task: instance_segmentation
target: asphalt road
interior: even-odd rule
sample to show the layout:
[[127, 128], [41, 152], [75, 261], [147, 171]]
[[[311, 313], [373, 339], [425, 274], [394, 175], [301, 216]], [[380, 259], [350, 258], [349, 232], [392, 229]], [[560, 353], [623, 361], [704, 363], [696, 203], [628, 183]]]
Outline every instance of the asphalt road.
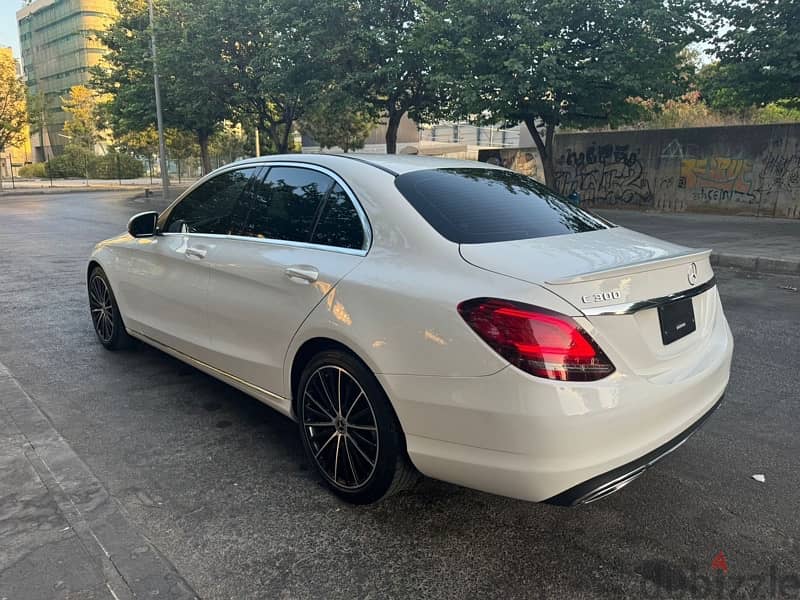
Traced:
[[[800, 416], [800, 294], [778, 286], [800, 287], [799, 279], [718, 270], [723, 303], [737, 342], [732, 378], [726, 401], [701, 431], [679, 450], [620, 493], [584, 508], [568, 509], [525, 503], [426, 480], [413, 490], [373, 507], [348, 507], [326, 492], [306, 463], [294, 423], [239, 392], [147, 346], [124, 353], [108, 353], [95, 341], [86, 307], [85, 260], [95, 242], [123, 230], [129, 216], [149, 206], [117, 194], [72, 194], [61, 196], [5, 198], [0, 201], [0, 360], [25, 394], [14, 415], [40, 408], [39, 433], [63, 438], [63, 455], [73, 451], [80, 460], [51, 463], [50, 472], [66, 493], [57, 506], [85, 506], [86, 498], [70, 498], [70, 483], [77, 473], [109, 498], [118, 522], [117, 546], [102, 556], [104, 572], [133, 582], [126, 559], [155, 547], [153, 569], [174, 569], [201, 598], [553, 598], [800, 597]], [[56, 572], [72, 546], [57, 546], [42, 520], [8, 509], [18, 501], [8, 493], [0, 499], [0, 598], [106, 598], [106, 589], [88, 573], [98, 571], [91, 558], [80, 562], [87, 574], [66, 582]], [[74, 553], [90, 547], [86, 530], [76, 532]], [[41, 544], [47, 544], [47, 563], [36, 569]], [[0, 409], [13, 402], [0, 385]], [[19, 429], [36, 428], [20, 416]], [[766, 475], [764, 484], [750, 478], [756, 472]], [[178, 586], [158, 597], [179, 596]], [[13, 596], [8, 590], [38, 589]], [[0, 468], [0, 483], [11, 484]]]

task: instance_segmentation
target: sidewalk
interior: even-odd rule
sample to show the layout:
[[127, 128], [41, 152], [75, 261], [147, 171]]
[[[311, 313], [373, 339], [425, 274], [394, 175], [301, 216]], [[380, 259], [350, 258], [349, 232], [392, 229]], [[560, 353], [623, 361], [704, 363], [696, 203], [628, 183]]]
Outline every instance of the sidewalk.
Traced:
[[632, 210], [618, 210], [603, 209], [593, 211], [618, 225], [689, 247], [713, 249], [712, 264], [735, 267], [752, 271], [800, 275], [800, 220], [712, 215], [704, 214], [643, 212]]
[[[0, 197], [7, 196], [19, 196], [32, 195], [119, 191], [142, 191], [149, 189], [155, 193], [160, 193], [161, 183], [159, 178], [151, 179], [147, 177], [136, 179], [109, 180], [91, 179], [87, 183], [86, 179], [55, 179], [51, 182], [46, 179], [19, 179], [15, 181], [13, 189], [10, 180], [4, 178], [0, 192]], [[193, 183], [195, 179], [185, 178], [180, 182], [176, 179], [171, 179], [170, 186], [183, 190]]]
[[189, 600], [197, 596], [172, 566], [129, 521], [121, 506], [94, 476], [6, 368], [0, 362], [0, 540], [0, 598], [38, 600], [126, 600], [155, 597]]

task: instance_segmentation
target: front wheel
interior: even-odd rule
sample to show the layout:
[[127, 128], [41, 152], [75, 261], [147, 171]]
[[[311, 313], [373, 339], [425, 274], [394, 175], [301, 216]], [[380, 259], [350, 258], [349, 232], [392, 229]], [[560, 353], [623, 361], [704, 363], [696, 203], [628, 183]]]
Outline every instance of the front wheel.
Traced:
[[412, 485], [418, 474], [407, 458], [403, 435], [397, 418], [383, 390], [375, 377], [363, 363], [348, 353], [337, 351], [325, 351], [316, 356], [304, 369], [298, 387], [298, 415], [300, 431], [307, 456], [330, 489], [342, 499], [355, 504], [366, 504], [376, 502]]
[[131, 347], [133, 340], [126, 331], [119, 308], [107, 277], [102, 269], [98, 266], [93, 269], [89, 277], [88, 284], [89, 303], [92, 322], [96, 335], [104, 347], [111, 350], [116, 350]]

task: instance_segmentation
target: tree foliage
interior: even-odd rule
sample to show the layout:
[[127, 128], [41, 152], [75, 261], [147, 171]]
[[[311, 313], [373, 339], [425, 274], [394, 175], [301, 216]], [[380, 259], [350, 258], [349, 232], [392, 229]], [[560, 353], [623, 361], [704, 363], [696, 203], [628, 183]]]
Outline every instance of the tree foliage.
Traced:
[[17, 75], [15, 62], [10, 54], [0, 53], [0, 151], [19, 144], [23, 141], [25, 127], [28, 121], [26, 106], [26, 87]]
[[71, 87], [68, 95], [61, 98], [62, 109], [69, 117], [64, 126], [64, 134], [69, 140], [69, 144], [94, 152], [95, 145], [101, 137], [98, 127], [99, 100], [97, 94], [85, 86], [79, 85]]
[[613, 125], [634, 117], [637, 108], [626, 100], [634, 96], [657, 98], [676, 96], [681, 82], [681, 51], [690, 43], [706, 35], [697, 15], [702, 11], [701, 0], [547, 0], [521, 2], [515, 0], [462, 0], [450, 4], [452, 59], [449, 63], [457, 68], [453, 89], [463, 114], [490, 121], [525, 122], [542, 157], [546, 182], [552, 185], [554, 178], [552, 147], [554, 133], [559, 124], [580, 127], [609, 123]]
[[249, 155], [252, 151], [242, 127], [226, 122], [219, 128], [211, 138], [210, 147], [210, 154], [218, 159], [227, 163], [232, 162], [245, 156]]
[[715, 39], [718, 62], [704, 69], [700, 77], [700, 88], [712, 106], [724, 109], [742, 109], [755, 104], [762, 105], [781, 100], [785, 106], [800, 107], [800, 12], [800, 3], [794, 0], [748, 0], [744, 2], [732, 2], [717, 0], [713, 5], [719, 21], [725, 25]]
[[[160, 48], [158, 66], [160, 75], [164, 117], [167, 127], [191, 131], [196, 135], [206, 171], [211, 170], [208, 155], [208, 141], [216, 126], [230, 114], [229, 96], [230, 88], [220, 75], [220, 51], [214, 47], [210, 32], [217, 32], [216, 22], [209, 16], [207, 0], [163, 0], [157, 4], [156, 37]], [[116, 135], [145, 131], [156, 123], [149, 17], [146, 0], [117, 0], [119, 18], [100, 37], [109, 50], [103, 62], [92, 70], [94, 88], [113, 96], [107, 108], [108, 120]]]
[[[339, 75], [343, 85], [354, 98], [368, 106], [373, 117], [385, 117], [387, 127], [386, 138], [386, 153], [395, 153], [398, 128], [402, 117], [406, 113], [419, 122], [428, 122], [444, 115], [446, 106], [443, 88], [451, 67], [438, 40], [445, 26], [446, 2], [423, 3], [418, 0], [365, 0], [357, 4], [351, 19], [353, 27], [343, 33], [353, 51], [348, 53]], [[452, 0], [451, 5], [457, 5], [457, 0]]]
[[306, 116], [301, 123], [301, 130], [312, 137], [318, 142], [321, 148], [339, 148], [346, 152], [363, 148], [366, 139], [376, 123], [376, 118], [363, 103], [360, 107], [357, 101], [342, 92], [329, 92], [318, 99], [314, 106], [309, 109]]

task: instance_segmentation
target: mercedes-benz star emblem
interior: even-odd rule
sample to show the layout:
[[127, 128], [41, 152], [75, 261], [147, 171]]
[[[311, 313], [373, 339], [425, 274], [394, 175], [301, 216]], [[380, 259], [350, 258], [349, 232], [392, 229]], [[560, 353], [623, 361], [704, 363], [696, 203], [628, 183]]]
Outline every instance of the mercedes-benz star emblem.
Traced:
[[693, 286], [697, 283], [698, 275], [698, 269], [696, 263], [692, 262], [690, 266], [688, 272], [688, 278], [689, 284]]

